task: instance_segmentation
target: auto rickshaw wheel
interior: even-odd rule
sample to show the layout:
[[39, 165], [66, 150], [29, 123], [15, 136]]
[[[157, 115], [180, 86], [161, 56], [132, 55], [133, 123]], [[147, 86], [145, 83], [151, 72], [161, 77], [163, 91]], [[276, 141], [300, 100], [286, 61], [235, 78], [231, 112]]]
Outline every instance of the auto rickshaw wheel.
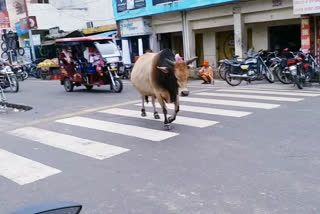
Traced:
[[121, 92], [123, 88], [123, 84], [121, 80], [119, 78], [115, 78], [114, 81], [115, 84], [113, 86], [113, 84], [111, 85], [112, 89], [115, 93], [119, 93]]
[[70, 80], [71, 79], [64, 79], [64, 87], [67, 93], [68, 92], [72, 92], [73, 91], [74, 85]]
[[86, 89], [89, 91], [94, 87], [91, 85], [85, 85]]

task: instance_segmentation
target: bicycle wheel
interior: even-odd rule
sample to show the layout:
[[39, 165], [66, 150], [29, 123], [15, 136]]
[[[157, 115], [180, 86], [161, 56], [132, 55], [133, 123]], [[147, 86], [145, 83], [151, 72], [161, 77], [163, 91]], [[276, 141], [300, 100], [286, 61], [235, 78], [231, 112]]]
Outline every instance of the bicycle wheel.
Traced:
[[220, 64], [220, 65], [218, 69], [218, 72], [220, 77], [222, 80], [226, 80], [225, 77], [225, 73], [228, 69], [228, 65], [226, 65], [224, 63]]

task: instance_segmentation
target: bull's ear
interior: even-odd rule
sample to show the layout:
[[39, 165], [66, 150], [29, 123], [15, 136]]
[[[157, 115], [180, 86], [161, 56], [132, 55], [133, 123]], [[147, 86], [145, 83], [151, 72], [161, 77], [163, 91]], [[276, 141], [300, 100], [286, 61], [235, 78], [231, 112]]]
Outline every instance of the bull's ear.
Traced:
[[168, 67], [161, 67], [157, 66], [157, 69], [165, 73], [168, 73], [170, 71], [166, 68]]
[[198, 57], [195, 57], [191, 59], [187, 61], [186, 62], [187, 66], [188, 65], [194, 62]]

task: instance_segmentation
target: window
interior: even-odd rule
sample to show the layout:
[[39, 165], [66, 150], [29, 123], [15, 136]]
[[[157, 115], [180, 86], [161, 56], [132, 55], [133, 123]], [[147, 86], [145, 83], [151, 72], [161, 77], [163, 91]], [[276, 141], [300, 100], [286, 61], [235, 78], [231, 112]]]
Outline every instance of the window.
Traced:
[[49, 2], [49, 0], [31, 0], [31, 3], [42, 4], [48, 4]]

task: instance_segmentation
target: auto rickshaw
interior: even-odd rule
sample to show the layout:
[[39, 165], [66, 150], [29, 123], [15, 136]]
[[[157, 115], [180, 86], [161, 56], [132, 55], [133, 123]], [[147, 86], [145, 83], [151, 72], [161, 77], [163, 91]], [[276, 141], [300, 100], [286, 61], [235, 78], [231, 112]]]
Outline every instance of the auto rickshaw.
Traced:
[[120, 66], [122, 58], [120, 52], [114, 43], [111, 37], [81, 37], [77, 38], [68, 38], [55, 40], [58, 48], [59, 60], [59, 66], [61, 73], [61, 83], [67, 92], [72, 92], [74, 87], [84, 85], [89, 91], [95, 86], [110, 85], [110, 89], [117, 93], [121, 92], [123, 88], [122, 82], [118, 76], [117, 72]]

